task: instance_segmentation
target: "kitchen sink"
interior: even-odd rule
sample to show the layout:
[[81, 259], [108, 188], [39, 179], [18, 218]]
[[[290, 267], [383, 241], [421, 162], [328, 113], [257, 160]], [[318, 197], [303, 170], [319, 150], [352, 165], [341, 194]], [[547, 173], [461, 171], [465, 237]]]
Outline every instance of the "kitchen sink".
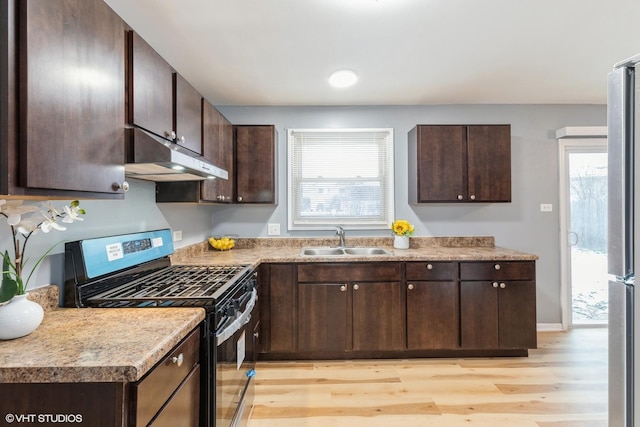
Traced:
[[383, 255], [390, 255], [391, 253], [383, 248], [375, 247], [364, 247], [342, 248], [328, 248], [324, 247], [322, 248], [303, 248], [300, 253], [301, 256], [349, 256], [347, 255], [358, 256]]
[[344, 252], [349, 255], [388, 255], [391, 253], [386, 250], [381, 248], [375, 247], [362, 247], [360, 248], [344, 248]]

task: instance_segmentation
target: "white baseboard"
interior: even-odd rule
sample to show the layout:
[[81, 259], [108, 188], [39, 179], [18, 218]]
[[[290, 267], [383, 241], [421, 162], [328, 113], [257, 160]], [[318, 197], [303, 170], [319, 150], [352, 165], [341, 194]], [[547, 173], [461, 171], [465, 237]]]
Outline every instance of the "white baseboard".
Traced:
[[564, 330], [561, 323], [538, 323], [537, 326], [537, 331], [540, 332], [550, 332], [554, 331], [555, 332]]

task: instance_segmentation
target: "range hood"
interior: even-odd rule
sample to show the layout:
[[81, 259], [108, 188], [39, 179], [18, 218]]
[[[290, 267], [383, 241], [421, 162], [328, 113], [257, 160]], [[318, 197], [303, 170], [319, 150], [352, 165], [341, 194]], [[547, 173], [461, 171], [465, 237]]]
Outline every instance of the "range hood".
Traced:
[[133, 178], [157, 182], [184, 181], [194, 181], [219, 178], [228, 180], [228, 172], [214, 165], [198, 154], [175, 143], [138, 128], [127, 128], [126, 148], [127, 158], [125, 164], [125, 175]]

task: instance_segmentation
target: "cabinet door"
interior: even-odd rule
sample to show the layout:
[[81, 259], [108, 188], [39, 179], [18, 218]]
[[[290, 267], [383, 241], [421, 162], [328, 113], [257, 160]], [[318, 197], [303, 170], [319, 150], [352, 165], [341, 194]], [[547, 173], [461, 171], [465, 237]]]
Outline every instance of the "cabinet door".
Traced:
[[173, 73], [174, 100], [175, 104], [173, 127], [176, 134], [176, 142], [180, 145], [199, 154], [202, 154], [202, 97], [198, 91], [179, 74]]
[[263, 350], [272, 352], [285, 351], [293, 351], [295, 347], [294, 343], [296, 320], [295, 314], [297, 310], [295, 292], [296, 285], [295, 266], [291, 264], [269, 264], [268, 268], [260, 269], [260, 278], [266, 277], [266, 283], [260, 285], [260, 314], [263, 327]]
[[464, 349], [495, 349], [499, 348], [498, 318], [498, 288], [494, 287], [490, 281], [460, 281], [460, 288], [461, 347]]
[[234, 175], [233, 156], [233, 128], [230, 122], [212, 105], [207, 101], [203, 99], [202, 103], [203, 119], [202, 117], [203, 135], [203, 155], [215, 165], [220, 167], [228, 172], [229, 176], [227, 180], [219, 179], [202, 181], [201, 200], [225, 203], [232, 203]]
[[500, 282], [498, 294], [499, 300], [499, 336], [500, 348], [508, 349], [527, 348], [536, 348], [537, 344], [536, 319], [536, 289], [535, 282], [531, 281], [509, 281], [505, 282]]
[[148, 131], [165, 138], [169, 138], [173, 129], [173, 69], [158, 53], [135, 32], [131, 31], [128, 34], [129, 45], [128, 90], [128, 115], [130, 124], [134, 124]]
[[536, 308], [535, 281], [511, 281], [491, 282], [487, 281], [475, 282], [461, 281], [461, 339], [463, 348], [472, 349], [512, 349], [535, 348], [537, 343], [536, 330]]
[[[416, 153], [417, 169], [414, 173], [409, 167], [410, 174], [417, 174], [417, 202], [435, 202], [463, 200], [467, 198], [467, 168], [465, 156], [466, 152], [466, 127], [462, 126], [434, 125], [436, 126], [417, 126], [417, 132]], [[409, 175], [409, 180], [416, 180], [416, 176]]]
[[275, 152], [276, 136], [275, 127], [270, 125], [262, 126], [235, 126], [236, 193], [236, 203], [266, 203], [271, 204], [276, 203], [275, 184]]
[[407, 326], [407, 349], [456, 349], [460, 347], [459, 308], [459, 297], [457, 281], [435, 281], [421, 282], [413, 281], [408, 283], [406, 296]]
[[511, 202], [511, 156], [510, 152], [511, 138], [509, 125], [491, 125], [483, 126], [475, 125], [468, 127], [467, 159], [468, 163], [468, 189], [469, 199], [477, 201], [496, 202]]
[[401, 350], [404, 346], [404, 334], [400, 290], [400, 282], [366, 282], [352, 284], [353, 296], [352, 320], [353, 334], [353, 350]]
[[347, 333], [348, 321], [347, 284], [299, 284], [298, 289], [298, 351], [344, 351], [350, 348]]
[[124, 182], [124, 22], [102, 1], [30, 0], [20, 2], [19, 13], [19, 113], [20, 185], [24, 187], [114, 194], [113, 184]]

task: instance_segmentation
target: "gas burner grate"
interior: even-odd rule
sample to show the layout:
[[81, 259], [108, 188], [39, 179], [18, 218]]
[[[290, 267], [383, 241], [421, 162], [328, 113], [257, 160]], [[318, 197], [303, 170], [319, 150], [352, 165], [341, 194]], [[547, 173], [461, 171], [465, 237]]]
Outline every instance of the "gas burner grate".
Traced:
[[223, 288], [230, 286], [244, 276], [252, 271], [249, 266], [200, 266], [176, 265], [167, 267], [153, 273], [140, 277], [135, 280], [89, 298], [92, 303], [99, 303], [105, 306], [124, 306], [131, 303], [146, 303], [153, 306], [166, 305], [185, 305], [203, 303], [212, 303]]

